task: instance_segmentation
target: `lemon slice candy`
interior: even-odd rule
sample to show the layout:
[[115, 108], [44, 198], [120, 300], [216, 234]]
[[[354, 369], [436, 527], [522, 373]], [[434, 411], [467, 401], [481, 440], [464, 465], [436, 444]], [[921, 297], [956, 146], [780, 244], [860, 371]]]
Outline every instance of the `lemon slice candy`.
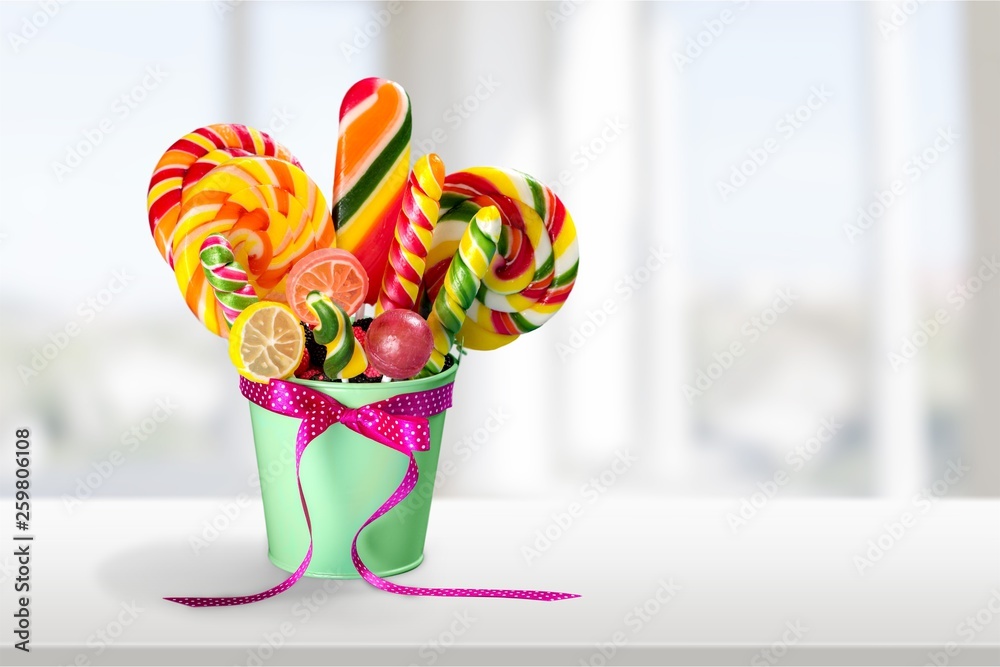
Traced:
[[265, 382], [273, 378], [283, 379], [291, 376], [301, 361], [305, 346], [304, 332], [297, 317], [288, 305], [276, 302], [260, 301], [246, 308], [233, 323], [229, 338], [229, 352], [230, 358], [240, 375], [257, 382]]

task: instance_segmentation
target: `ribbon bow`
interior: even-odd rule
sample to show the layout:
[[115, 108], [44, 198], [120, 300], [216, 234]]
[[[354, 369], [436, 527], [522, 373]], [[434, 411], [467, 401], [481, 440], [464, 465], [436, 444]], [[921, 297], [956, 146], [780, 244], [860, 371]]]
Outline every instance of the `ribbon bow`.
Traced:
[[575, 594], [541, 591], [509, 589], [463, 589], [414, 587], [397, 585], [379, 577], [366, 567], [358, 554], [357, 541], [362, 530], [404, 500], [416, 486], [420, 474], [413, 452], [430, 450], [430, 438], [428, 418], [451, 407], [453, 383], [431, 390], [398, 395], [357, 408], [348, 408], [332, 397], [300, 384], [273, 379], [266, 385], [240, 377], [240, 392], [249, 400], [270, 411], [300, 420], [296, 441], [296, 478], [301, 502], [310, 538], [308, 550], [301, 564], [290, 577], [277, 586], [255, 595], [234, 597], [169, 597], [164, 599], [193, 607], [242, 605], [273, 597], [294, 585], [305, 573], [313, 553], [312, 527], [300, 476], [301, 457], [310, 443], [334, 424], [338, 423], [374, 441], [409, 456], [409, 465], [402, 481], [392, 495], [360, 526], [353, 539], [351, 550], [353, 564], [362, 578], [379, 589], [396, 594], [450, 597], [492, 597], [553, 601], [580, 597]]
[[[430, 447], [430, 438], [427, 418], [391, 414], [371, 405], [367, 405], [356, 409], [346, 408], [337, 421], [352, 430], [366, 437], [408, 455], [412, 451], [428, 451]], [[327, 397], [333, 405], [344, 407], [331, 397]]]

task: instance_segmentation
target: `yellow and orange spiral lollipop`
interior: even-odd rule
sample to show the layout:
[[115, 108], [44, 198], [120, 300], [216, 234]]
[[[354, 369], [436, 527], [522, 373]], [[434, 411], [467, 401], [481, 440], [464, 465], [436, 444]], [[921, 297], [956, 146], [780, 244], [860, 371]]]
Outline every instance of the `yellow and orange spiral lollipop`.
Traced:
[[154, 168], [147, 194], [147, 205], [150, 229], [159, 252], [170, 266], [174, 265], [172, 254], [173, 248], [172, 236], [179, 220], [182, 205], [194, 184], [219, 164], [234, 157], [251, 156], [269, 156], [279, 158], [301, 166], [292, 153], [265, 133], [248, 126], [237, 124], [216, 124], [200, 128], [184, 136], [169, 147]]
[[336, 238], [332, 219], [325, 199], [316, 184], [295, 164], [273, 157], [236, 157], [223, 162], [202, 177], [185, 191], [177, 224], [172, 235], [172, 254], [177, 282], [189, 308], [210, 331], [224, 337], [228, 335], [227, 320], [201, 265], [200, 248], [210, 234], [223, 234], [231, 244], [236, 259], [247, 271], [250, 284], [262, 299], [283, 300], [285, 276], [297, 261], [316, 249], [334, 247]]

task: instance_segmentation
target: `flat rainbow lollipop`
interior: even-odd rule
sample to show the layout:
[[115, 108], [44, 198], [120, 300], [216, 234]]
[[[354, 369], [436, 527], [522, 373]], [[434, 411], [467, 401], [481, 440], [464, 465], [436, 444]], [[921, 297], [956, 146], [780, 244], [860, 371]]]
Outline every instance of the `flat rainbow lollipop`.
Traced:
[[235, 261], [246, 268], [248, 281], [262, 299], [284, 301], [284, 278], [297, 261], [316, 249], [334, 247], [335, 232], [325, 199], [317, 186], [300, 168], [289, 162], [274, 157], [237, 157], [222, 163], [192, 185], [185, 200], [173, 238], [174, 268], [178, 285], [190, 309], [209, 330], [224, 337], [228, 335], [226, 316], [202, 267], [201, 249], [207, 237], [213, 234], [222, 234], [232, 246]]
[[159, 253], [173, 267], [173, 234], [179, 219], [183, 200], [193, 184], [219, 164], [233, 157], [250, 156], [273, 156], [301, 166], [289, 150], [261, 131], [240, 124], [216, 124], [200, 128], [184, 136], [168, 148], [154, 169], [148, 189], [147, 202], [150, 229]]
[[497, 206], [503, 224], [496, 257], [482, 282], [482, 287], [467, 311], [465, 322], [457, 337], [467, 348], [481, 350], [496, 349], [541, 326], [559, 310], [574, 286], [579, 260], [575, 225], [568, 211], [553, 191], [526, 174], [509, 169], [477, 167], [447, 175], [441, 202], [441, 212], [428, 257], [424, 281], [423, 313], [434, 303], [465, 228], [480, 209], [486, 206]]
[[409, 146], [411, 131], [411, 115], [409, 98], [399, 84], [385, 79], [369, 78], [355, 83], [345, 96], [341, 108], [333, 193], [333, 213], [340, 247], [354, 254], [361, 262], [369, 279], [369, 291], [364, 302], [374, 304], [377, 300], [397, 218], [400, 212], [409, 169]]

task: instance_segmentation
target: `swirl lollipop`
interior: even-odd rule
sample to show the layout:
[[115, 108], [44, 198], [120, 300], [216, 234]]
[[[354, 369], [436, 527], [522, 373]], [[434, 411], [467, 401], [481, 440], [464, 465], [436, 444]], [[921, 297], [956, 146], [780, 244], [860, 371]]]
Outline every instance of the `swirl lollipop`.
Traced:
[[299, 168], [290, 162], [270, 157], [237, 157], [222, 163], [191, 186], [181, 210], [180, 217], [172, 238], [174, 265], [177, 282], [190, 309], [209, 330], [224, 337], [228, 335], [225, 313], [215, 296], [215, 289], [207, 279], [201, 263], [200, 250], [208, 235], [223, 234], [232, 246], [235, 262], [246, 268], [248, 282], [262, 299], [284, 301], [284, 278], [296, 261], [318, 248], [329, 248], [335, 246], [335, 232], [325, 199], [315, 183]]
[[216, 124], [198, 129], [177, 140], [162, 156], [155, 168], [148, 188], [147, 203], [150, 229], [158, 250], [171, 267], [174, 263], [172, 255], [173, 248], [172, 236], [178, 222], [183, 202], [192, 185], [219, 164], [233, 157], [250, 156], [273, 156], [300, 166], [289, 150], [261, 131], [240, 124]]
[[559, 310], [574, 286], [578, 267], [578, 252], [576, 230], [571, 216], [557, 196], [548, 188], [526, 174], [502, 168], [478, 167], [447, 175], [441, 202], [441, 213], [427, 260], [422, 311], [426, 313], [438, 294], [465, 228], [480, 209], [486, 206], [497, 206], [503, 224], [495, 258], [482, 281], [482, 287], [467, 310], [464, 324], [457, 336], [466, 348], [482, 350], [495, 349], [541, 326]]

